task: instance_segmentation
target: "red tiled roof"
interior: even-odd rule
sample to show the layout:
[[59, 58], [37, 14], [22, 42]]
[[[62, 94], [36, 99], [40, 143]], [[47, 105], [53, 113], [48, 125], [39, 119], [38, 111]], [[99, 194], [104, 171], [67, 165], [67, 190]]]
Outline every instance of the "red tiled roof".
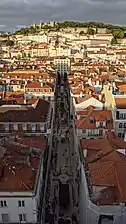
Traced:
[[19, 138], [15, 141], [21, 144], [25, 145], [31, 148], [35, 148], [44, 149], [45, 145], [45, 141], [43, 139], [29, 138]]
[[[34, 146], [30, 145], [28, 148], [24, 145], [17, 144], [17, 142], [11, 141], [8, 139], [4, 141], [3, 141], [2, 145], [6, 150], [6, 151], [3, 158], [1, 158], [0, 165], [1, 163], [0, 170], [1, 175], [0, 186], [0, 191], [7, 192], [5, 191], [12, 192], [29, 191], [33, 191], [36, 179], [36, 174], [37, 176], [40, 160], [40, 158], [41, 154], [36, 152], [36, 156], [35, 154], [31, 152], [31, 148], [29, 148]], [[41, 148], [36, 145], [35, 149], [39, 148], [37, 149]], [[32, 137], [31, 140], [32, 142]]]
[[117, 109], [126, 109], [126, 98], [115, 98], [115, 101]]
[[89, 169], [91, 176], [92, 183], [93, 185], [104, 186], [114, 186], [116, 183], [115, 177], [115, 173], [113, 165], [113, 162], [112, 161], [102, 162], [102, 163], [98, 161], [98, 162], [93, 163], [89, 164]]
[[42, 88], [41, 83], [39, 82], [32, 82], [28, 83], [25, 87], [26, 88]]
[[[86, 117], [82, 120], [83, 119], [76, 121], [78, 122], [76, 124], [77, 128], [82, 129], [94, 129], [98, 128], [96, 126], [96, 122], [106, 122], [105, 127], [102, 127], [108, 129], [113, 129], [113, 125], [112, 114], [110, 110], [90, 110]], [[90, 117], [93, 117], [94, 118], [94, 122], [93, 124], [91, 123], [90, 122]], [[110, 119], [110, 123], [107, 122], [108, 117]]]
[[[108, 139], [96, 139], [98, 140], [89, 139], [81, 140], [81, 144], [83, 148], [87, 149], [87, 157], [86, 159], [88, 163], [88, 167], [90, 172], [91, 177], [91, 181], [93, 185], [98, 186], [107, 187], [107, 188], [100, 191], [100, 196], [92, 200], [97, 204], [106, 205], [104, 204], [122, 203], [126, 202], [126, 179], [124, 178], [125, 174], [126, 164], [126, 155], [120, 153], [115, 150], [118, 149], [126, 149], [126, 142], [123, 142], [123, 140], [118, 139], [109, 132], [107, 138]], [[106, 196], [107, 198], [104, 197]]]
[[45, 122], [47, 118], [48, 113], [50, 105], [49, 103], [43, 100], [39, 99], [37, 104], [36, 107], [37, 108], [12, 108], [10, 107], [0, 108], [0, 122], [38, 122]]

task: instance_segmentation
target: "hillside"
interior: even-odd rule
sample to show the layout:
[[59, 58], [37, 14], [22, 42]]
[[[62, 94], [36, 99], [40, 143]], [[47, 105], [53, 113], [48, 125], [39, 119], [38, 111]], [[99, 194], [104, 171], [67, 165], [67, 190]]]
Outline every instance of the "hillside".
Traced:
[[[83, 22], [67, 21], [63, 21], [65, 22], [56, 23], [52, 28], [51, 26], [47, 24], [45, 26], [42, 22], [42, 26], [41, 29], [48, 30], [54, 30], [59, 31], [61, 29], [70, 27], [71, 28], [78, 28], [76, 27], [85, 28], [95, 28], [97, 33], [97, 29], [100, 28], [105, 28], [107, 33], [110, 33], [116, 30], [121, 31], [126, 31], [126, 26], [118, 26], [110, 24], [106, 24], [101, 22]], [[40, 28], [38, 24], [37, 24], [34, 26], [31, 25], [28, 29], [28, 27], [24, 28], [21, 29], [15, 32], [15, 34], [21, 34], [36, 33], [40, 31]]]

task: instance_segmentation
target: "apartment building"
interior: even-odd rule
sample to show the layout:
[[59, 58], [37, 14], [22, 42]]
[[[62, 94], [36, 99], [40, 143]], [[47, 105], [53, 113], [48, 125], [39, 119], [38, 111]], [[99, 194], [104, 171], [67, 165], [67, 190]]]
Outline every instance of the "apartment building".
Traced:
[[48, 51], [48, 47], [43, 48], [39, 47], [33, 47], [31, 50], [31, 57], [48, 57], [49, 56]]
[[56, 57], [54, 60], [54, 64], [56, 71], [63, 72], [68, 72], [70, 68], [70, 59], [66, 57]]
[[71, 66], [71, 70], [74, 71], [78, 70], [79, 71], [86, 69], [86, 64], [82, 62], [78, 63], [80, 62], [76, 63], [72, 63]]
[[19, 42], [23, 41], [24, 42], [28, 42], [33, 41], [39, 43], [43, 42], [47, 43], [48, 42], [48, 38], [47, 35], [43, 34], [44, 35], [38, 34], [34, 35], [36, 34], [28, 34], [30, 35], [25, 36], [27, 35], [21, 36], [18, 37], [17, 35], [17, 41]]
[[[6, 91], [7, 87], [8, 88], [12, 91], [26, 91], [25, 86], [29, 83], [36, 82], [34, 83], [39, 83], [37, 89], [37, 93], [39, 92], [45, 94], [48, 92], [51, 92], [51, 89], [53, 89], [53, 84], [55, 81], [55, 75], [52, 73], [51, 72], [47, 73], [42, 73], [38, 70], [14, 70], [16, 71], [7, 72], [2, 74], [2, 78], [0, 81], [0, 91]], [[47, 85], [49, 85], [48, 90], [45, 88], [44, 90], [43, 86], [46, 82]], [[36, 91], [32, 91], [32, 93], [36, 93]], [[39, 87], [41, 87], [41, 92], [39, 88]], [[41, 63], [38, 65], [41, 66]]]
[[40, 97], [41, 98], [49, 101], [54, 99], [54, 85], [50, 84], [52, 83], [40, 82], [29, 82], [31, 83], [27, 83], [25, 87], [25, 93], [30, 95], [31, 94], [36, 97]]
[[0, 161], [1, 159], [0, 172], [0, 224], [7, 223], [12, 223], [10, 224], [19, 223], [27, 223], [31, 224], [33, 223], [37, 223], [38, 215], [40, 207], [40, 201], [41, 203], [40, 197], [42, 189], [43, 177], [43, 150], [45, 146], [44, 140], [36, 140], [29, 142], [27, 147], [27, 139], [24, 140], [20, 138], [22, 141], [21, 145], [18, 141], [18, 138], [2, 138], [0, 141], [1, 156]]
[[113, 123], [112, 114], [110, 110], [94, 110], [91, 106], [88, 110], [80, 111], [77, 112], [77, 120], [76, 122], [77, 134], [79, 138], [94, 139], [100, 138], [104, 138], [106, 133], [106, 131], [114, 131]]
[[123, 97], [115, 97], [115, 129], [116, 133], [119, 138], [123, 138], [124, 140], [126, 129], [126, 98], [122, 96]]
[[56, 56], [59, 57], [65, 56], [68, 57], [71, 55], [71, 49], [70, 49], [66, 47], [58, 47], [60, 48], [56, 48]]
[[105, 34], [99, 33], [97, 34], [95, 34], [95, 38], [102, 40], [107, 40], [111, 41], [113, 37], [114, 36], [110, 33], [111, 34], [107, 34], [103, 33]]
[[[123, 140], [117, 139], [113, 132], [108, 132], [106, 139], [85, 139], [81, 141], [81, 145], [83, 150], [83, 155], [86, 162], [83, 165], [81, 172], [81, 176], [80, 197], [80, 201], [82, 208], [80, 213], [82, 221], [86, 219], [86, 223], [91, 224], [105, 224], [103, 223], [112, 224], [125, 224], [126, 216], [126, 208], [125, 181], [124, 174], [126, 167], [126, 153], [125, 155], [126, 144]], [[83, 224], [83, 221], [80, 223]]]
[[76, 113], [78, 111], [86, 110], [85, 109], [91, 106], [95, 109], [100, 110], [102, 110], [104, 106], [103, 102], [102, 102], [91, 95], [87, 96], [87, 95], [84, 97], [77, 97], [73, 98], [75, 109]]
[[52, 109], [50, 103], [41, 99], [33, 99], [15, 98], [10, 98], [9, 100], [5, 98], [1, 100], [0, 113], [0, 136], [7, 136], [12, 134], [15, 135], [19, 134], [19, 133], [24, 136], [40, 136], [45, 134], [45, 136], [48, 132], [50, 128]]

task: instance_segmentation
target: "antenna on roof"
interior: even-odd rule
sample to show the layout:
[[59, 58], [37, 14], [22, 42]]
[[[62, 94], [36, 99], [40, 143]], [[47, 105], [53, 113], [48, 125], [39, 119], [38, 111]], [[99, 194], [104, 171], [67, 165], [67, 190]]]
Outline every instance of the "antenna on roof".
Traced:
[[30, 190], [28, 186], [22, 181], [21, 181], [23, 185], [24, 185], [26, 189]]

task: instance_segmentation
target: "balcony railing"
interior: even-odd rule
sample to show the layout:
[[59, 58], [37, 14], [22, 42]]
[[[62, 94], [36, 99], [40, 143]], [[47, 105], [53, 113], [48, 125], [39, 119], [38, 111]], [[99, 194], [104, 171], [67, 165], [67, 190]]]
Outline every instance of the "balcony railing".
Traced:
[[25, 134], [26, 133], [34, 133], [32, 134], [37, 133], [47, 133], [47, 130], [33, 130], [35, 131], [31, 130], [16, 130], [18, 131], [14, 130], [10, 130], [0, 129], [0, 133], [8, 134], [11, 133], [16, 133], [14, 134], [18, 133], [16, 134], [20, 133], [24, 134], [23, 133]]

